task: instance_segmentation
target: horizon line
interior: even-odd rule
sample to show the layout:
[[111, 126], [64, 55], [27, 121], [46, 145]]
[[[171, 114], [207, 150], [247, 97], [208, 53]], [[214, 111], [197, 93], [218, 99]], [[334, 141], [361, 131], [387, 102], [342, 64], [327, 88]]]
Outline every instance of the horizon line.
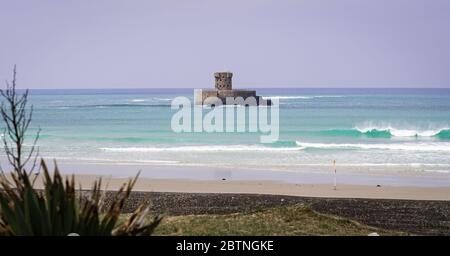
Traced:
[[[133, 87], [129, 88], [123, 87], [108, 87], [104, 88], [98, 87], [100, 88], [16, 88], [19, 90], [133, 90], [152, 89], [156, 89], [160, 90], [163, 89], [167, 90], [192, 89], [213, 89], [215, 88], [203, 87]], [[450, 89], [450, 87], [241, 87], [232, 89], [376, 89], [378, 90], [383, 89]]]

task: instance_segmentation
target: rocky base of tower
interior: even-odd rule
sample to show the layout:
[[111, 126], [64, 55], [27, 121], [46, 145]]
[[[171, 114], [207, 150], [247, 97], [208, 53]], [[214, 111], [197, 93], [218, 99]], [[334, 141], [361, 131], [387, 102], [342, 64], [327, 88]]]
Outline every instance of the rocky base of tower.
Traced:
[[224, 105], [264, 105], [271, 106], [271, 101], [260, 96], [257, 96], [255, 90], [217, 90], [213, 89], [207, 90], [201, 89], [197, 89], [194, 94], [195, 96], [195, 105], [215, 105], [219, 104]]

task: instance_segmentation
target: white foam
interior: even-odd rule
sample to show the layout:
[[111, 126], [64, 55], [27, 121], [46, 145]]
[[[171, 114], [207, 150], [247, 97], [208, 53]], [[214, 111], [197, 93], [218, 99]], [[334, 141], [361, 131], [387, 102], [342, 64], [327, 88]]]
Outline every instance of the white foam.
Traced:
[[334, 143], [311, 143], [296, 141], [296, 144], [302, 147], [309, 148], [339, 149], [370, 149], [393, 150], [416, 151], [429, 151], [433, 152], [438, 151], [450, 152], [450, 143], [446, 142], [430, 143], [402, 143], [380, 144], [359, 144], [355, 143], [355, 144], [344, 143], [340, 144]]
[[131, 102], [144, 102], [147, 100], [143, 99], [132, 99]]
[[316, 96], [263, 96], [264, 99], [306, 99], [323, 98], [339, 98], [344, 96], [334, 95], [318, 95]]
[[384, 132], [389, 132], [392, 136], [399, 137], [432, 137], [437, 135], [441, 132], [446, 130], [450, 130], [450, 128], [449, 127], [445, 127], [433, 129], [424, 130], [418, 129], [401, 129], [395, 128], [389, 125], [385, 126], [372, 126], [368, 126], [359, 127], [357, 125], [354, 129], [362, 133], [366, 133], [375, 131]]
[[262, 152], [283, 151], [295, 151], [302, 150], [302, 147], [268, 147], [256, 145], [225, 145], [217, 146], [219, 145], [209, 146], [203, 145], [201, 146], [190, 146], [168, 147], [106, 147], [100, 148], [100, 150], [112, 152], [217, 152], [221, 151], [230, 152], [241, 152], [246, 151], [251, 152], [258, 151]]
[[85, 161], [88, 163], [93, 162], [104, 163], [108, 163], [108, 162], [116, 164], [117, 163], [141, 164], [176, 164], [180, 163], [179, 161], [169, 160], [158, 160], [152, 159], [148, 160], [126, 159], [110, 159], [106, 158], [88, 157], [68, 157], [53, 155], [49, 155], [44, 157], [48, 159], [53, 159], [71, 161]]

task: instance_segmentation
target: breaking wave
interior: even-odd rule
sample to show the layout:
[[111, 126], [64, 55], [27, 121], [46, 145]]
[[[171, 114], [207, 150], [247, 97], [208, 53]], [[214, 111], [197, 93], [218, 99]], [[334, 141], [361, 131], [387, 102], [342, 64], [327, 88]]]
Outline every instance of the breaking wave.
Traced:
[[445, 142], [433, 143], [392, 143], [378, 144], [348, 143], [312, 143], [296, 141], [297, 145], [303, 148], [333, 149], [358, 149], [369, 150], [373, 149], [384, 150], [392, 150], [413, 151], [436, 152], [436, 151], [443, 152], [450, 152], [450, 143]]
[[432, 152], [450, 152], [450, 142], [437, 142], [396, 143], [375, 143], [371, 144], [359, 143], [316, 143], [296, 141], [294, 142], [284, 142], [273, 146], [255, 145], [209, 145], [187, 146], [165, 147], [157, 147], [153, 146], [149, 147], [103, 147], [98, 149], [108, 152], [134, 152], [138, 153], [155, 152], [197, 152], [201, 153], [216, 152], [280, 152], [290, 152], [301, 151], [307, 149], [331, 149], [364, 150], [394, 150], [409, 151]]
[[372, 127], [355, 127], [354, 130], [366, 135], [376, 137], [390, 136], [397, 137], [433, 137], [446, 138], [450, 138], [450, 128], [446, 127], [434, 129], [421, 130], [419, 129], [400, 129], [389, 126], [385, 127]]
[[108, 147], [100, 148], [100, 150], [112, 152], [246, 152], [244, 151], [253, 152], [257, 151], [260, 152], [286, 151], [297, 151], [303, 149], [302, 147], [274, 147], [255, 145], [210, 145], [212, 146], [204, 145], [198, 146], [189, 146], [167, 147]]

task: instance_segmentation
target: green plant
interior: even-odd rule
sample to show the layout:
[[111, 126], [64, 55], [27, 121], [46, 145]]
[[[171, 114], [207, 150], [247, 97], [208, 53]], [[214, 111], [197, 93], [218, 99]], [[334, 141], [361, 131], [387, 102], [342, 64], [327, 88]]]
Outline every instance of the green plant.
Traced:
[[[5, 100], [1, 106], [1, 115], [5, 124], [5, 130], [3, 138], [5, 152], [13, 171], [7, 174], [2, 170], [0, 174], [0, 235], [67, 235], [73, 233], [81, 235], [150, 235], [163, 218], [158, 215], [149, 222], [145, 221], [150, 209], [142, 205], [123, 222], [119, 222], [119, 217], [137, 179], [138, 175], [120, 188], [112, 199], [109, 205], [105, 205], [105, 194], [102, 190], [102, 179], [95, 181], [91, 190], [83, 191], [76, 189], [74, 175], [70, 178], [63, 178], [55, 162], [53, 174], [50, 173], [44, 160], [40, 160], [40, 170], [44, 185], [43, 190], [37, 190], [33, 185], [38, 176], [26, 171], [26, 167], [29, 160], [34, 158], [34, 164], [37, 158], [35, 147], [39, 134], [37, 134], [32, 147], [28, 153], [24, 153], [23, 146], [26, 132], [31, 121], [32, 111], [26, 112], [28, 91], [21, 95], [16, 92], [16, 72], [15, 68], [11, 87], [7, 82], [7, 89], [0, 91]], [[33, 163], [31, 170], [35, 167]]]
[[148, 212], [148, 208], [141, 206], [123, 222], [118, 225], [119, 217], [136, 181], [137, 177], [122, 186], [112, 200], [110, 206], [102, 205], [103, 195], [101, 188], [101, 179], [95, 182], [92, 189], [86, 192], [76, 190], [74, 177], [63, 179], [56, 165], [52, 176], [49, 172], [48, 168], [42, 159], [41, 166], [44, 182], [44, 189], [40, 191], [33, 188], [29, 175], [20, 176], [15, 173], [11, 174], [13, 187], [4, 173], [0, 179], [0, 186], [3, 190], [0, 194], [0, 234], [5, 235], [67, 235], [71, 233], [76, 233], [80, 235], [150, 235], [161, 220], [160, 216], [155, 217], [150, 223], [146, 223], [145, 218]]
[[76, 190], [74, 177], [63, 179], [55, 163], [53, 175], [49, 173], [47, 165], [41, 159], [41, 166], [44, 182], [44, 189], [40, 191], [33, 188], [29, 175], [22, 176], [12, 173], [13, 187], [3, 173], [0, 179], [0, 186], [3, 190], [0, 194], [0, 235], [67, 235], [71, 233], [76, 233], [80, 235], [150, 235], [161, 220], [160, 216], [155, 217], [149, 224], [144, 220], [149, 210], [142, 205], [125, 221], [118, 224], [119, 217], [137, 179], [137, 176], [119, 189], [109, 206], [102, 204], [103, 196], [101, 189], [101, 179], [95, 182], [91, 190], [85, 192]]

